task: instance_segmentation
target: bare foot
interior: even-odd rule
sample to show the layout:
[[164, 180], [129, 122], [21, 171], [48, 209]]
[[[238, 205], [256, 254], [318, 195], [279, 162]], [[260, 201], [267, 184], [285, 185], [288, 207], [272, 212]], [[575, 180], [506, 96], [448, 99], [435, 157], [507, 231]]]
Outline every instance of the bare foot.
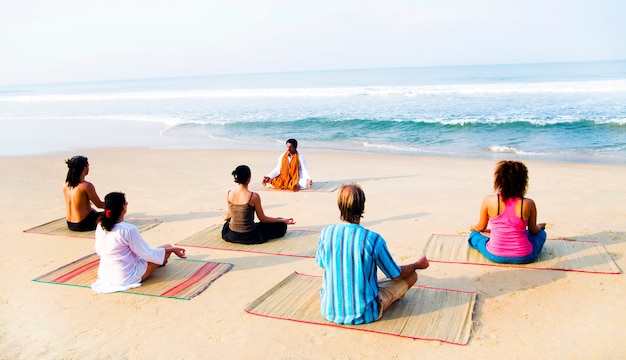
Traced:
[[419, 259], [416, 263], [417, 269], [425, 269], [429, 267], [429, 262], [425, 255], [423, 257]]

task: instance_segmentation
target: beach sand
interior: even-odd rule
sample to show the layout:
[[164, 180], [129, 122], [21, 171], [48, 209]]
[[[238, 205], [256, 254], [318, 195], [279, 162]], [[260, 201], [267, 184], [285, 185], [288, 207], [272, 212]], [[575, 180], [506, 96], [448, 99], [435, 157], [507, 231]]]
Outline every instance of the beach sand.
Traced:
[[[5, 359], [63, 359], [142, 358], [207, 359], [404, 359], [421, 358], [602, 359], [623, 357], [626, 352], [626, 276], [438, 263], [419, 273], [418, 284], [478, 292], [472, 335], [467, 346], [463, 346], [265, 318], [245, 313], [243, 308], [293, 271], [320, 276], [322, 272], [313, 259], [194, 248], [187, 248], [188, 258], [233, 263], [234, 268], [190, 301], [122, 294], [101, 295], [84, 288], [37, 283], [30, 280], [94, 251], [92, 240], [22, 233], [26, 229], [65, 215], [61, 189], [66, 171], [64, 160], [79, 153], [88, 157], [92, 168], [87, 179], [93, 183], [102, 199], [110, 191], [126, 192], [129, 217], [162, 219], [164, 223], [142, 234], [150, 244], [175, 243], [210, 225], [222, 222], [226, 191], [234, 186], [230, 173], [239, 163], [251, 166], [255, 182], [274, 167], [278, 153], [265, 151], [161, 150], [115, 148], [33, 156], [0, 158], [0, 240], [3, 249], [0, 264], [0, 358]], [[363, 225], [382, 234], [400, 265], [418, 259], [431, 233], [463, 234], [476, 222], [481, 199], [492, 190], [492, 175], [496, 160], [441, 158], [308, 151], [301, 147], [315, 181], [360, 182], [367, 196]], [[625, 166], [526, 161], [531, 176], [527, 196], [537, 201], [539, 222], [547, 222], [548, 236], [596, 240], [603, 244], [621, 269], [626, 269], [626, 217]], [[339, 221], [335, 193], [262, 191], [261, 196], [267, 215], [296, 218], [292, 228], [320, 227]]]

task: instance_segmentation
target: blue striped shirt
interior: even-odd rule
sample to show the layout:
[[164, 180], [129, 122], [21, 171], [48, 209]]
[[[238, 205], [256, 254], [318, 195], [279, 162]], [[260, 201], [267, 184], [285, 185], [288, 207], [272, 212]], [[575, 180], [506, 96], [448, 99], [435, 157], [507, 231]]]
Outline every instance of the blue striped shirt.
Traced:
[[395, 278], [400, 275], [401, 269], [392, 258], [385, 241], [380, 235], [357, 224], [341, 223], [325, 227], [320, 234], [316, 259], [318, 265], [324, 269], [323, 286], [320, 294], [321, 298], [321, 312], [326, 319], [337, 324], [360, 324], [372, 322], [378, 317], [379, 307], [377, 299], [379, 292], [378, 287], [377, 266], [389, 278]]

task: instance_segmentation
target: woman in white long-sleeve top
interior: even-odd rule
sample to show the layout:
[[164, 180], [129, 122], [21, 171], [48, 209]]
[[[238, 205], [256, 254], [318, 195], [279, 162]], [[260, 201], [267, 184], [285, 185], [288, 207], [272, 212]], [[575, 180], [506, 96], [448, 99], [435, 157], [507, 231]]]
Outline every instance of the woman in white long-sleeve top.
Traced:
[[141, 282], [147, 279], [153, 272], [158, 267], [166, 264], [172, 252], [181, 258], [186, 258], [184, 249], [169, 245], [153, 248], [143, 239], [137, 227], [124, 221], [124, 216], [127, 211], [128, 204], [123, 193], [113, 192], [105, 195], [105, 211], [100, 217], [96, 232], [95, 250], [100, 257], [98, 272], [98, 280], [92, 284], [92, 289], [98, 292], [106, 293], [120, 291], [141, 286]]

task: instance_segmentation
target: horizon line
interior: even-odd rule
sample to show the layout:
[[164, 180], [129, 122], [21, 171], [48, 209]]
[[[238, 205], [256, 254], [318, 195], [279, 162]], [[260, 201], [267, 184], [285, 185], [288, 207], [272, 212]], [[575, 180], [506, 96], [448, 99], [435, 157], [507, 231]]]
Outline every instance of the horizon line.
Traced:
[[72, 85], [90, 83], [108, 83], [138, 81], [152, 81], [176, 79], [211, 77], [245, 76], [264, 75], [290, 74], [307, 73], [336, 72], [363, 71], [405, 69], [415, 69], [420, 68], [424, 69], [433, 68], [452, 68], [475, 67], [513, 66], [526, 65], [546, 65], [569, 64], [591, 63], [618, 62], [626, 61], [626, 58], [622, 59], [585, 60], [563, 61], [529, 62], [466, 64], [458, 65], [429, 65], [407, 66], [377, 67], [346, 68], [324, 69], [295, 70], [281, 71], [219, 73], [191, 75], [148, 77], [128, 78], [106, 79], [67, 81], [59, 81], [43, 83], [37, 82], [32, 82], [5, 84], [0, 84], [0, 88], [4, 87], [21, 86], [56, 85]]

